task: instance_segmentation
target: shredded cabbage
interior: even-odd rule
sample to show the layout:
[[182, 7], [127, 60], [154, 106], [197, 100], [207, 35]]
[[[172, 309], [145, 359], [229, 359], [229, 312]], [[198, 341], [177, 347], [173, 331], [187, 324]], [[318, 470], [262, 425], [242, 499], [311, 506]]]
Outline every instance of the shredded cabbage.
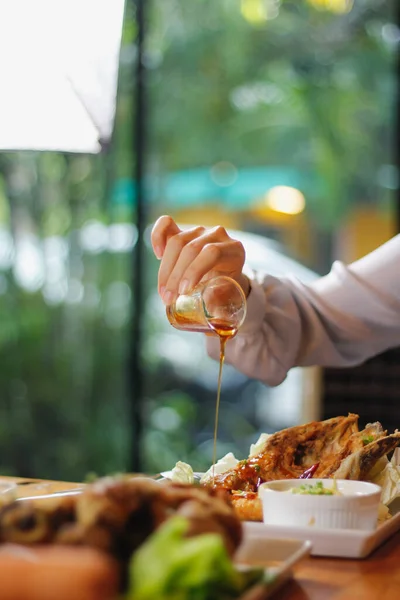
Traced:
[[236, 458], [232, 452], [230, 452], [217, 461], [214, 467], [212, 465], [202, 477], [200, 481], [202, 483], [206, 482], [212, 478], [214, 474], [221, 474], [236, 466], [240, 462]]
[[251, 444], [249, 453], [249, 457], [253, 456], [257, 454], [263, 450], [264, 445], [267, 440], [271, 435], [272, 434], [262, 433], [259, 437], [259, 438], [255, 444]]
[[[205, 472], [201, 478], [200, 483], [204, 483], [210, 480], [215, 475], [222, 474], [236, 466], [239, 461], [232, 452], [229, 452], [219, 460]], [[191, 465], [180, 461], [178, 461], [173, 469], [170, 471], [162, 473], [163, 476], [173, 481], [191, 484], [194, 482], [194, 474]], [[262, 433], [261, 434], [256, 442], [250, 446], [249, 457], [258, 454], [263, 448], [266, 441], [270, 436], [272, 434]]]
[[385, 506], [389, 506], [395, 499], [400, 497], [400, 454], [399, 449], [396, 449], [390, 462], [386, 459], [386, 465], [382, 468], [383, 462], [381, 462], [381, 470], [377, 471], [376, 466], [370, 474], [369, 479], [372, 482], [382, 487], [381, 501]]
[[188, 464], [184, 462], [178, 461], [175, 466], [171, 471], [168, 477], [171, 481], [180, 483], [193, 484], [194, 482], [194, 473], [192, 467]]

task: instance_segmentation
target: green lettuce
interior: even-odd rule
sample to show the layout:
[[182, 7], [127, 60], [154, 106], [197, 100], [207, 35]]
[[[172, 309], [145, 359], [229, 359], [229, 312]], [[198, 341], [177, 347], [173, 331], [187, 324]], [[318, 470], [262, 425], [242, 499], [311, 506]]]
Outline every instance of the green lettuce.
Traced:
[[131, 560], [129, 572], [129, 584], [127, 600], [224, 600], [236, 597], [250, 585], [262, 579], [264, 570], [256, 569], [242, 572], [235, 569], [219, 534], [207, 533], [193, 537], [184, 537], [188, 527], [187, 519], [176, 515], [167, 521], [135, 552]]

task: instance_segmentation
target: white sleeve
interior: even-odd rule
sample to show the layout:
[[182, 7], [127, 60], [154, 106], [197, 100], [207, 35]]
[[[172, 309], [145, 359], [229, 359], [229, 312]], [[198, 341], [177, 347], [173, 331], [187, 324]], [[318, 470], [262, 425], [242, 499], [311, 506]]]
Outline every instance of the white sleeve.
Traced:
[[[361, 363], [372, 356], [400, 344], [400, 236], [397, 236], [367, 256], [348, 266], [340, 262], [334, 263], [331, 272], [310, 285], [305, 285], [293, 278], [278, 279], [268, 275], [252, 280], [252, 290], [248, 298], [247, 315], [239, 334], [226, 345], [226, 360], [248, 376], [275, 386], [284, 380], [289, 369], [295, 366], [321, 365], [326, 366], [349, 366]], [[219, 355], [219, 339], [208, 337], [207, 348], [210, 355], [217, 359]]]

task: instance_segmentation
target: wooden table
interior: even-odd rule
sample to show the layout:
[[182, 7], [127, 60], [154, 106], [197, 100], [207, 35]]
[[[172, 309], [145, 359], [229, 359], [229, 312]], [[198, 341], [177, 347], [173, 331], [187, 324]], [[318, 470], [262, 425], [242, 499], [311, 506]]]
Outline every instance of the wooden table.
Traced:
[[313, 557], [303, 560], [295, 569], [293, 579], [274, 595], [273, 600], [400, 600], [400, 532], [392, 537], [366, 559], [338, 559]]
[[79, 483], [69, 482], [17, 477], [4, 476], [0, 476], [0, 486], [3, 486], [17, 484], [12, 490], [12, 496], [18, 498], [28, 496], [35, 496], [39, 497], [48, 494], [52, 494], [77, 489], [82, 489], [85, 484]]

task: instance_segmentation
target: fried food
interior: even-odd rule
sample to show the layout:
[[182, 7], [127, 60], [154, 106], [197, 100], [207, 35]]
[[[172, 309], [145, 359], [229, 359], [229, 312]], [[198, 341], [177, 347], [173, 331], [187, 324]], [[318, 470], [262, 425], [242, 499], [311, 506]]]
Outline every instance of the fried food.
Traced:
[[253, 521], [258, 522], [263, 520], [263, 512], [261, 499], [259, 497], [257, 492], [241, 492], [239, 493], [232, 493], [232, 504], [236, 513], [240, 520], [245, 521]]
[[339, 467], [334, 473], [334, 477], [338, 479], [343, 479], [362, 480], [366, 478], [380, 458], [394, 450], [400, 443], [400, 433], [394, 433], [368, 442], [368, 438], [364, 438], [367, 442], [365, 446], [360, 448], [347, 456], [341, 463]]
[[242, 539], [242, 529], [241, 524], [231, 505], [230, 497], [225, 491], [169, 482], [161, 483], [146, 477], [119, 477], [103, 478], [87, 486], [81, 494], [42, 500], [12, 502], [0, 510], [0, 541], [4, 543], [16, 543], [30, 545], [53, 543], [74, 546], [88, 546], [110, 554], [122, 563], [126, 562], [135, 550], [170, 516], [180, 514], [189, 520], [188, 536], [209, 532], [216, 532], [220, 534], [230, 555], [234, 554]]
[[58, 498], [42, 500], [37, 506], [34, 502], [28, 502], [14, 501], [4, 505], [0, 511], [0, 543], [8, 542], [27, 545], [48, 543], [53, 540], [56, 531], [74, 520], [76, 500], [77, 496], [67, 496]]
[[346, 417], [342, 416], [319, 422], [314, 422], [285, 429], [270, 436], [266, 441], [262, 450], [257, 454], [239, 462], [236, 467], [214, 477], [210, 485], [233, 491], [256, 492], [261, 482], [301, 477], [307, 470], [312, 469], [312, 476], [320, 478], [335, 477], [359, 479], [365, 477], [379, 459], [400, 444], [400, 431], [388, 436], [379, 423], [370, 424], [362, 431], [358, 430], [358, 415], [350, 414]]
[[262, 509], [257, 494], [259, 485], [266, 481], [304, 477], [354, 479], [361, 480], [367, 478], [369, 473], [380, 458], [395, 449], [400, 443], [400, 431], [387, 436], [380, 423], [369, 424], [360, 432], [358, 428], [358, 415], [350, 414], [321, 421], [316, 421], [282, 430], [268, 437], [261, 451], [245, 460], [239, 462], [237, 466], [207, 481], [205, 485], [224, 489], [232, 493], [232, 503], [240, 518], [244, 520], [262, 520]]

